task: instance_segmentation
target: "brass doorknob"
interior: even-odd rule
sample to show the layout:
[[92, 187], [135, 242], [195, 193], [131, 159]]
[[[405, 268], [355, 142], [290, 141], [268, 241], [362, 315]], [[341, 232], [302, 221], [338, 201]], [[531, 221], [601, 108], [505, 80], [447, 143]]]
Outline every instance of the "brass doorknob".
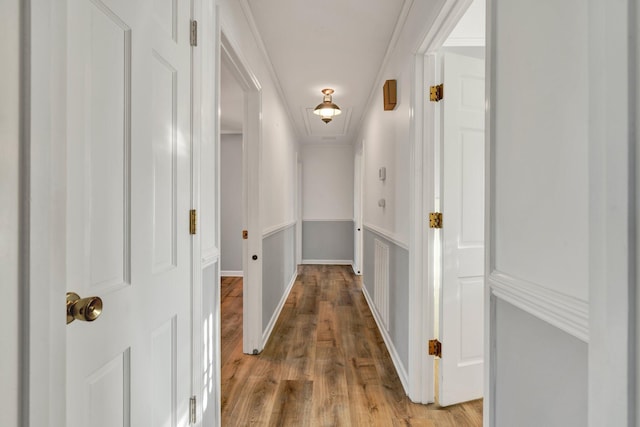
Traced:
[[66, 303], [67, 325], [75, 320], [92, 321], [96, 320], [101, 315], [103, 304], [101, 298], [97, 297], [80, 298], [79, 295], [73, 292], [68, 292], [66, 295]]

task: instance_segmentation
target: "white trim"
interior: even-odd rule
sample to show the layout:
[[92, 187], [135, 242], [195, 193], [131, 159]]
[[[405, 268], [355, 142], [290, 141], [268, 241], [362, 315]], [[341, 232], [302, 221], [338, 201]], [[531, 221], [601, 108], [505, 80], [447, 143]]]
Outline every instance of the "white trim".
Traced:
[[318, 265], [351, 265], [353, 264], [353, 260], [327, 260], [323, 259], [321, 260], [307, 259], [303, 259], [301, 264]]
[[296, 201], [295, 205], [296, 215], [296, 235], [295, 240], [296, 256], [295, 260], [297, 264], [301, 264], [302, 256], [302, 233], [303, 189], [303, 164], [301, 160], [301, 153], [299, 147], [296, 153]]
[[20, 330], [20, 374], [20, 409], [20, 426], [66, 426], [66, 326], [60, 316], [61, 298], [65, 295], [67, 282], [66, 265], [66, 147], [67, 119], [66, 115], [67, 69], [66, 57], [67, 37], [67, 16], [66, 3], [41, 0], [20, 1], [20, 59], [21, 63], [20, 88], [21, 105], [20, 130], [21, 159], [20, 172], [21, 186], [20, 205], [20, 303], [22, 307], [19, 326]]
[[364, 223], [363, 227], [376, 234], [397, 246], [406, 250], [409, 251], [409, 244], [403, 241], [396, 235], [392, 233], [382, 229], [369, 223]]
[[309, 219], [303, 218], [302, 222], [354, 222], [354, 218], [342, 219]]
[[408, 331], [409, 341], [408, 350], [409, 396], [413, 402], [430, 403], [435, 401], [435, 385], [434, 358], [429, 356], [426, 351], [426, 343], [433, 338], [435, 316], [433, 296], [433, 267], [432, 263], [433, 243], [433, 230], [426, 227], [424, 212], [434, 211], [434, 189], [433, 144], [430, 139], [434, 135], [424, 129], [433, 129], [433, 105], [424, 101], [424, 91], [433, 67], [429, 68], [427, 58], [423, 54], [414, 55], [414, 63], [412, 69], [412, 82], [411, 103], [414, 112], [410, 124], [410, 192], [409, 279]]
[[221, 277], [243, 277], [243, 271], [221, 271], [220, 273]]
[[[220, 55], [230, 62], [230, 68], [245, 94], [243, 126], [243, 211], [245, 226], [249, 233], [249, 238], [243, 241], [243, 268], [244, 272], [243, 290], [245, 311], [243, 309], [243, 353], [251, 354], [261, 350], [262, 326], [262, 255], [261, 218], [260, 212], [261, 202], [262, 140], [262, 90], [259, 82], [235, 41], [231, 39], [223, 23], [220, 30]], [[219, 75], [216, 81], [219, 89]], [[220, 143], [218, 134], [218, 155]], [[251, 258], [255, 255], [256, 259]]]
[[296, 220], [292, 220], [285, 223], [264, 229], [262, 234], [262, 238], [264, 239], [285, 230], [292, 227], [296, 225], [297, 221]]
[[409, 384], [407, 371], [401, 362], [399, 355], [387, 330], [383, 326], [382, 328], [383, 323], [372, 299], [363, 282], [362, 287], [362, 291], [366, 301], [373, 316], [379, 331], [384, 341], [404, 390], [408, 396], [408, 384]]
[[261, 349], [265, 347], [267, 342], [280, 315], [285, 303], [288, 298], [291, 291], [296, 281], [297, 277], [297, 269], [296, 269], [285, 291], [264, 332], [262, 336], [262, 340]]
[[485, 38], [479, 37], [468, 37], [464, 38], [448, 38], [442, 47], [485, 47]]
[[[415, 51], [414, 65], [412, 71], [411, 107], [413, 112], [410, 124], [410, 183], [411, 187], [409, 245], [396, 238], [389, 239], [409, 251], [409, 332], [409, 357], [408, 361], [409, 383], [408, 394], [412, 401], [424, 403], [433, 402], [435, 397], [434, 358], [427, 355], [426, 343], [433, 335], [435, 310], [434, 291], [435, 280], [434, 273], [433, 256], [435, 237], [434, 230], [425, 227], [424, 213], [432, 211], [435, 204], [436, 177], [435, 162], [435, 145], [439, 140], [436, 134], [436, 118], [438, 106], [426, 101], [424, 95], [430, 85], [435, 84], [436, 74], [435, 55], [468, 8], [473, 0], [446, 0], [430, 28], [426, 31], [422, 42]], [[384, 238], [394, 237], [375, 227], [364, 225]]]
[[638, 31], [637, 0], [612, 2], [605, 0], [590, 0], [588, 4], [588, 66], [590, 70], [587, 83], [589, 92], [588, 141], [589, 174], [585, 182], [589, 192], [589, 204], [588, 208], [589, 286], [590, 342], [588, 348], [588, 426], [612, 425], [638, 425], [638, 420], [634, 420], [637, 388], [633, 370], [637, 356], [633, 339], [636, 315], [634, 304], [629, 304], [637, 292], [633, 277], [638, 267], [635, 263], [637, 250], [633, 237], [638, 231], [634, 226], [637, 191], [634, 180], [637, 173], [634, 151], [638, 151], [638, 142], [635, 133], [636, 106], [634, 97], [638, 80], [636, 50]]
[[220, 252], [218, 248], [214, 248], [202, 253], [201, 258], [201, 269], [203, 269], [209, 266], [218, 262], [220, 258]]
[[485, 61], [485, 199], [485, 231], [484, 235], [485, 255], [484, 271], [485, 275], [484, 304], [484, 374], [483, 425], [488, 427], [495, 426], [496, 366], [496, 360], [493, 356], [496, 348], [496, 308], [494, 303], [496, 297], [492, 296], [492, 291], [488, 277], [493, 268], [494, 251], [492, 234], [496, 224], [492, 214], [493, 187], [495, 179], [492, 169], [494, 164], [493, 143], [494, 114], [492, 109], [495, 101], [496, 73], [493, 63], [495, 59], [495, 7], [494, 0], [486, 0], [486, 38]]
[[354, 261], [353, 263], [352, 261], [351, 266], [354, 274], [358, 276], [362, 276], [362, 272], [361, 270], [359, 271]]
[[564, 294], [544, 286], [513, 277], [505, 273], [493, 270], [487, 277], [487, 283], [493, 295], [558, 328], [587, 343], [589, 342], [589, 302]]
[[417, 52], [422, 54], [435, 53], [440, 49], [471, 4], [473, 0], [448, 0], [443, 6]]

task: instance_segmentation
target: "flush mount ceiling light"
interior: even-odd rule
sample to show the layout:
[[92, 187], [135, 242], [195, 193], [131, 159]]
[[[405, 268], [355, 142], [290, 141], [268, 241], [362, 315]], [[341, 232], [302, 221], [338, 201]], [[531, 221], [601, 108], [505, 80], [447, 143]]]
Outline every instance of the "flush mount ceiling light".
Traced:
[[322, 103], [317, 106], [314, 110], [314, 114], [319, 115], [324, 122], [328, 124], [332, 120], [334, 116], [341, 114], [341, 110], [337, 105], [332, 102], [332, 96], [330, 96], [334, 93], [334, 89], [326, 88], [321, 91], [324, 95]]

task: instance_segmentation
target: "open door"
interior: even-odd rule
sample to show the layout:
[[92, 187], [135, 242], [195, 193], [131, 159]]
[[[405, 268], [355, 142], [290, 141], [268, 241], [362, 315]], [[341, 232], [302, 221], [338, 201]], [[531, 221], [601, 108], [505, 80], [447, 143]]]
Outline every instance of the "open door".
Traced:
[[483, 342], [484, 268], [484, 101], [484, 60], [450, 53], [444, 55], [443, 146], [443, 194], [442, 262], [443, 266], [439, 336], [442, 344], [442, 356], [439, 367], [439, 403], [444, 406], [479, 398], [483, 395]]
[[67, 426], [188, 426], [191, 389], [191, 264], [189, 215], [191, 190], [190, 85], [189, 2], [170, 2], [94, 0], [88, 1], [69, 0], [66, 6], [68, 27], [67, 50], [67, 188], [66, 244], [67, 290], [82, 297], [101, 297], [102, 303], [77, 301], [74, 306], [79, 317], [101, 315], [94, 322], [76, 320], [66, 326], [67, 354], [66, 382]]

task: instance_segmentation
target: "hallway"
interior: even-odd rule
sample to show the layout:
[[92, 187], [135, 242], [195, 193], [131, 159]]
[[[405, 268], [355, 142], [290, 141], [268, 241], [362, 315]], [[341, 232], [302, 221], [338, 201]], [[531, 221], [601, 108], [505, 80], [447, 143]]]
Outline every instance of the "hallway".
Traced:
[[482, 400], [443, 409], [433, 405], [412, 404], [406, 396], [360, 288], [360, 280], [348, 266], [303, 265], [299, 267], [299, 275], [266, 347], [259, 356], [243, 355], [242, 350], [242, 278], [223, 278], [221, 286], [222, 342], [222, 426], [394, 426], [469, 427], [482, 425]]

